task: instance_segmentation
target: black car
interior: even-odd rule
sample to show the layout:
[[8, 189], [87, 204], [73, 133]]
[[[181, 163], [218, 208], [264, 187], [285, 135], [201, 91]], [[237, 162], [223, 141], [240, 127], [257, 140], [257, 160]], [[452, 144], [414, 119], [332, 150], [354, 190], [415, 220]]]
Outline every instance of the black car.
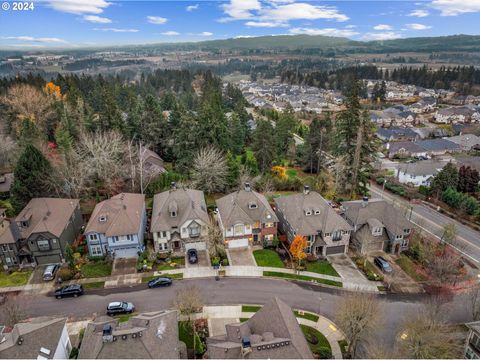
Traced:
[[194, 264], [198, 262], [198, 254], [196, 249], [189, 249], [187, 252], [188, 260], [190, 264]]
[[62, 287], [57, 289], [54, 294], [57, 299], [58, 299], [65, 297], [77, 297], [84, 294], [84, 290], [82, 286], [83, 285], [81, 285], [75, 284]]
[[381, 256], [378, 256], [374, 258], [374, 262], [383, 272], [387, 273], [391, 273], [393, 270], [393, 269], [388, 261]]
[[170, 278], [162, 277], [156, 277], [148, 282], [148, 287], [150, 288], [163, 287], [170, 286], [172, 285], [172, 281]]
[[133, 312], [135, 308], [133, 304], [134, 303], [126, 302], [112, 302], [108, 304], [107, 309], [107, 315], [112, 316], [110, 315], [127, 314], [133, 313]]

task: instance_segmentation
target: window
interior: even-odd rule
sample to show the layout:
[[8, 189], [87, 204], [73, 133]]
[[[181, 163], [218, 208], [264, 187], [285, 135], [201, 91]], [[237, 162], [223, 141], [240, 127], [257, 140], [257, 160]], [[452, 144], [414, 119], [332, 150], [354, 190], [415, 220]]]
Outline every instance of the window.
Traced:
[[473, 333], [471, 337], [470, 336], [469, 344], [474, 348], [477, 350], [480, 350], [480, 339], [478, 335], [474, 333]]
[[407, 235], [410, 233], [410, 229], [405, 229], [403, 230], [405, 235], [406, 233]]
[[42, 240], [37, 240], [37, 244], [39, 251], [46, 251], [50, 250], [50, 246], [49, 241], [45, 239], [40, 239]]
[[244, 230], [244, 225], [242, 224], [238, 224], [240, 225], [235, 225], [234, 228], [234, 235], [243, 235], [245, 231]]
[[312, 211], [310, 210], [305, 210], [305, 215], [307, 216], [311, 216], [312, 215]]
[[372, 233], [374, 236], [378, 236], [382, 235], [383, 229], [381, 227], [378, 227], [374, 228]]
[[160, 247], [161, 251], [162, 249], [164, 250], [168, 250], [168, 243], [160, 243]]
[[320, 215], [320, 210], [318, 209], [317, 208], [314, 212], [315, 215]]
[[331, 234], [330, 233], [326, 233], [325, 232], [324, 237], [329, 237]]
[[334, 231], [332, 234], [332, 241], [340, 241], [342, 238], [342, 232], [340, 231]]
[[167, 236], [167, 232], [165, 231], [162, 232], [162, 237], [166, 238]]
[[405, 248], [408, 247], [408, 243], [409, 243], [408, 239], [403, 239], [401, 243], [401, 247]]
[[90, 234], [89, 237], [91, 241], [95, 241], [99, 239], [98, 238], [97, 234]]
[[99, 218], [99, 222], [106, 222], [107, 220], [107, 216], [103, 215], [102, 214]]
[[125, 236], [127, 237], [127, 241], [133, 241], [133, 237], [130, 235]]
[[91, 252], [92, 256], [101, 256], [102, 254], [101, 246], [99, 245], [95, 245], [97, 246], [91, 246], [90, 249], [91, 247]]
[[114, 236], [113, 235], [112, 240], [113, 243], [118, 242], [118, 236]]
[[10, 257], [5, 257], [5, 261], [7, 265], [10, 265], [12, 262]]
[[198, 237], [200, 234], [200, 227], [197, 223], [193, 222], [195, 223], [191, 223], [189, 227], [189, 233], [190, 237]]
[[398, 240], [403, 239], [403, 235], [396, 235], [396, 239]]
[[258, 205], [256, 203], [252, 202], [248, 204], [249, 208], [250, 209], [254, 209], [258, 208]]
[[8, 248], [7, 249], [7, 245], [2, 245], [2, 248], [4, 252], [7, 252]]
[[13, 251], [13, 245], [12, 244], [8, 244], [8, 249], [11, 251]]
[[176, 217], [177, 216], [177, 212], [176, 211], [172, 211], [170, 214], [171, 217]]
[[269, 228], [274, 227], [274, 223], [265, 223], [265, 228]]

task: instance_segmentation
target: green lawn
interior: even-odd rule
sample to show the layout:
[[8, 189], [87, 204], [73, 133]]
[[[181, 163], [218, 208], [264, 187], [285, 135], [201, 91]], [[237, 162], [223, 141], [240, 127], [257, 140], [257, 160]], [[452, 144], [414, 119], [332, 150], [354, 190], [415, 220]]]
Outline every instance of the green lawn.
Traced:
[[304, 313], [302, 316], [298, 310], [295, 310], [294, 312], [296, 317], [302, 318], [316, 322], [318, 321], [319, 317], [318, 315], [313, 314], [304, 312]]
[[248, 318], [239, 318], [240, 323], [241, 323], [245, 322], [250, 319]]
[[112, 264], [108, 262], [104, 261], [94, 261], [96, 262], [91, 261], [81, 267], [81, 271], [82, 277], [86, 278], [90, 278], [103, 277], [110, 276], [112, 271]]
[[422, 274], [417, 272], [415, 268], [415, 264], [408, 257], [404, 255], [401, 255], [395, 262], [413, 279], [416, 281], [425, 281], [426, 277]]
[[86, 289], [94, 289], [103, 288], [105, 284], [105, 282], [101, 281], [103, 282], [95, 282], [82, 284], [83, 288]]
[[284, 268], [285, 266], [276, 251], [268, 249], [263, 249], [261, 250], [257, 250], [253, 251], [253, 253], [257, 266], [274, 267], [280, 268]]
[[[175, 258], [171, 258], [171, 262], [169, 263], [165, 263], [157, 265], [156, 266], [156, 270], [159, 271], [169, 270], [174, 269], [180, 267], [184, 267], [185, 263], [185, 257], [173, 257]], [[172, 266], [172, 263], [176, 264], [176, 266]]]
[[306, 269], [307, 271], [327, 275], [338, 277], [340, 277], [340, 276], [333, 267], [327, 260], [317, 260], [319, 261], [311, 262], [307, 262], [306, 265]]
[[33, 271], [24, 271], [20, 272], [13, 272], [12, 274], [8, 275], [4, 272], [0, 272], [0, 287], [9, 287], [26, 285], [30, 276], [32, 272]]
[[328, 341], [322, 333], [311, 327], [304, 325], [300, 325], [309, 346], [315, 358], [315, 355], [322, 359], [331, 359], [331, 349], [330, 345]]
[[125, 322], [127, 322], [131, 317], [136, 315], [136, 313], [133, 313], [129, 314], [124, 314], [116, 316], [114, 317], [119, 320], [120, 323]]
[[343, 287], [343, 286], [342, 282], [332, 281], [333, 280], [320, 279], [307, 276], [288, 273], [272, 272], [268, 271], [264, 271], [262, 276], [269, 277], [278, 277], [287, 279], [298, 280], [311, 281], [322, 284], [339, 287]]
[[249, 305], [242, 305], [242, 312], [250, 312], [254, 313], [261, 309], [261, 306]]

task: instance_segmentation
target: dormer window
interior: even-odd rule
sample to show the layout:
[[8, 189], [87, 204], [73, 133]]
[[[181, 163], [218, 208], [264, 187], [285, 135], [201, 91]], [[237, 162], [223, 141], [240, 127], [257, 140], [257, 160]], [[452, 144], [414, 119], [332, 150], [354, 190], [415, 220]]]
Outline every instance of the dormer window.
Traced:
[[29, 226], [29, 222], [27, 221], [21, 221], [20, 224], [22, 228], [27, 228]]
[[374, 229], [373, 227], [372, 235], [374, 236], [378, 236], [382, 235], [383, 229], [384, 228], [379, 227], [375, 227]]
[[258, 208], [258, 205], [256, 203], [252, 202], [251, 201], [248, 205], [249, 209], [254, 209]]

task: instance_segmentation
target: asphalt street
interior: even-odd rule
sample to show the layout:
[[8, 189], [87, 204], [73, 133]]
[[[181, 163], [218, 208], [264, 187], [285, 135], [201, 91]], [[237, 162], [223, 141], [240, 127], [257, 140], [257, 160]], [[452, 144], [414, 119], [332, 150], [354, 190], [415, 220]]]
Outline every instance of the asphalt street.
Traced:
[[[42, 316], [46, 315], [67, 316], [73, 319], [81, 319], [104, 314], [107, 303], [113, 301], [130, 301], [135, 304], [137, 311], [150, 311], [171, 308], [177, 289], [190, 284], [194, 284], [202, 291], [204, 303], [208, 305], [241, 304], [263, 304], [276, 295], [294, 308], [302, 309], [319, 313], [334, 321], [338, 305], [342, 299], [349, 292], [339, 289], [332, 289], [306, 283], [264, 278], [224, 278], [217, 281], [213, 279], [201, 279], [177, 281], [169, 288], [148, 289], [145, 284], [130, 288], [116, 289], [87, 290], [86, 294], [78, 298], [56, 299], [52, 296], [44, 295], [33, 295], [26, 298], [29, 316]], [[415, 316], [428, 299], [426, 295], [377, 295], [381, 300], [379, 311], [382, 317], [382, 323], [379, 327], [379, 335], [386, 344], [392, 343], [399, 330], [402, 319], [408, 316]], [[456, 323], [462, 323], [470, 320], [466, 297], [458, 296], [448, 300], [449, 319]]]
[[373, 198], [383, 198], [390, 202], [394, 202], [403, 207], [408, 218], [417, 225], [421, 227], [426, 231], [435, 236], [441, 238], [443, 234], [443, 225], [450, 223], [455, 223], [457, 230], [457, 242], [454, 246], [471, 260], [480, 265], [480, 233], [454, 220], [447, 216], [442, 214], [431, 208], [421, 204], [412, 204], [405, 200], [382, 190], [382, 189], [375, 186], [370, 186], [370, 191]]

